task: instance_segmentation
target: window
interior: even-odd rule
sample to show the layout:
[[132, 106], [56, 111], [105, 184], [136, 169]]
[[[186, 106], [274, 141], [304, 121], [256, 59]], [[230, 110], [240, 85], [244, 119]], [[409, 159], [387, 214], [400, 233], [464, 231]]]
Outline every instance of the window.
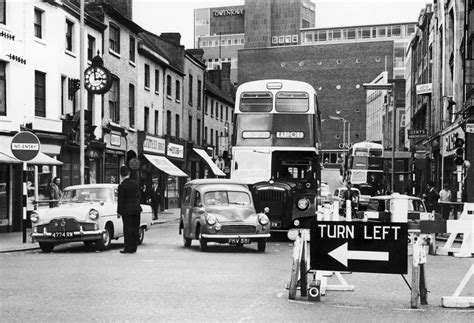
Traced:
[[196, 136], [197, 144], [200, 145], [201, 143], [201, 121], [199, 118], [197, 121], [197, 130], [196, 128], [197, 134], [197, 138]]
[[204, 102], [204, 112], [207, 116], [208, 112], [208, 108], [209, 98], [207, 97], [205, 97]]
[[66, 76], [61, 76], [61, 114], [64, 115], [65, 113], [65, 108], [66, 92], [67, 86], [66, 88], [67, 80]]
[[208, 135], [208, 127], [205, 126], [204, 131], [204, 140], [207, 145]]
[[177, 114], [175, 116], [175, 136], [176, 138], [180, 138], [180, 116], [181, 115]]
[[74, 23], [68, 20], [66, 20], [66, 50], [71, 51], [73, 50], [73, 31]]
[[110, 90], [109, 91], [109, 108], [110, 120], [117, 123], [120, 121], [119, 104], [119, 99], [120, 95], [119, 90], [119, 80], [116, 76], [112, 76], [112, 85]]
[[192, 128], [193, 123], [193, 119], [192, 116], [189, 116], [188, 119], [188, 140], [191, 141], [192, 141], [192, 136], [193, 138], [192, 134], [193, 126]]
[[129, 126], [132, 128], [136, 127], [135, 126], [135, 122], [134, 124], [135, 118], [135, 87], [133, 84], [129, 84]]
[[144, 110], [144, 132], [147, 133], [148, 133], [149, 129], [149, 109], [150, 111], [149, 107], [145, 107]]
[[167, 75], [167, 88], [166, 92], [167, 96], [171, 97], [172, 87], [171, 81], [172, 83], [171, 76], [169, 75]]
[[223, 106], [221, 103], [220, 110], [220, 118], [222, 122], [223, 119]]
[[211, 98], [211, 109], [210, 116], [213, 117], [214, 113], [214, 102]]
[[171, 123], [171, 111], [168, 110], [167, 113], [167, 118], [166, 123], [167, 121], [166, 133], [167, 135], [171, 135], [172, 126]]
[[310, 28], [310, 22], [304, 19], [302, 19], [302, 28]]
[[356, 37], [356, 33], [355, 29], [349, 29], [345, 32], [347, 32], [347, 37], [345, 38], [350, 39], [355, 39]]
[[214, 139], [213, 134], [213, 129], [210, 129], [210, 145], [213, 145], [213, 137]]
[[110, 24], [109, 31], [109, 48], [116, 53], [120, 54], [120, 29], [114, 25], [112, 24]]
[[202, 81], [200, 80], [198, 80], [197, 91], [197, 107], [200, 111], [201, 107], [202, 93], [201, 95], [202, 88]]
[[144, 83], [145, 89], [149, 89], [150, 85], [150, 66], [148, 64], [144, 64]]
[[34, 11], [34, 36], [38, 38], [42, 38], [42, 23], [43, 11], [37, 8], [35, 8]]
[[229, 113], [228, 109], [229, 111], [228, 106], [226, 106], [225, 111], [226, 111], [226, 115], [225, 120], [228, 121], [228, 111]]
[[0, 0], [0, 23], [5, 24], [6, 24], [6, 0]]
[[188, 101], [189, 105], [193, 106], [193, 75], [190, 74], [189, 77], [189, 82], [188, 87], [189, 85], [189, 91]]
[[159, 113], [160, 112], [156, 111], [154, 113], [154, 134], [157, 135], [159, 134]]
[[[2, 116], [6, 116], [6, 63], [1, 61], [0, 62], [0, 115]], [[1, 12], [1, 7], [0, 10]]]
[[35, 72], [35, 116], [44, 117], [46, 117], [46, 110], [45, 112], [46, 104], [45, 105], [46, 98], [46, 74], [42, 72], [36, 71]]
[[155, 93], [159, 93], [159, 81], [160, 83], [159, 78], [160, 80], [159, 74], [160, 76], [159, 70], [155, 70]]
[[216, 121], [219, 117], [219, 105], [217, 101], [216, 103], [215, 111]]
[[88, 35], [88, 42], [87, 55], [87, 59], [90, 61], [92, 61], [92, 59], [95, 55], [95, 51], [96, 41], [95, 37]]
[[176, 101], [180, 101], [180, 81], [178, 80], [177, 79], [175, 83], [176, 87], [175, 92], [175, 97]]
[[130, 41], [129, 54], [129, 58], [130, 62], [135, 62], [135, 46], [135, 38], [132, 36], [130, 36]]

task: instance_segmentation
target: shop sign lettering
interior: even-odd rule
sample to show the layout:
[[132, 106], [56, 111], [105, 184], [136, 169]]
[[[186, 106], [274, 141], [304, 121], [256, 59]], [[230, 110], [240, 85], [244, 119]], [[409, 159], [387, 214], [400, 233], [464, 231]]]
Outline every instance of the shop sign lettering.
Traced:
[[242, 15], [244, 14], [244, 10], [242, 9], [225, 9], [227, 10], [222, 10], [214, 11], [213, 14], [214, 17], [225, 16]]
[[166, 143], [164, 139], [150, 136], [147, 135], [143, 143], [143, 151], [146, 152], [151, 152], [161, 154], [165, 154], [165, 149]]
[[184, 156], [184, 149], [183, 145], [168, 143], [167, 151], [167, 155], [171, 157], [179, 158], [183, 158]]
[[112, 134], [110, 136], [110, 144], [114, 146], [120, 146], [121, 144], [121, 137], [120, 135]]

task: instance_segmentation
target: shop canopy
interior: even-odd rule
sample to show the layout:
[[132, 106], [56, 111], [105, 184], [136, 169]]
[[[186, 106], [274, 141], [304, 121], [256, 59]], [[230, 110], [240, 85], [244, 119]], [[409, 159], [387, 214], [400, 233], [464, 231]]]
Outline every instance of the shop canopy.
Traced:
[[[26, 163], [29, 165], [51, 165], [56, 166], [63, 165], [63, 163], [41, 152], [38, 152], [37, 156], [31, 160]], [[21, 163], [22, 161], [14, 157], [0, 152], [0, 163]]]
[[17, 159], [9, 156], [0, 152], [0, 163], [6, 163], [8, 164], [19, 163], [22, 162]]
[[167, 157], [161, 156], [157, 156], [145, 154], [143, 155], [157, 168], [172, 176], [183, 177], [188, 177], [188, 175], [177, 167], [166, 158]]
[[200, 157], [204, 159], [211, 169], [215, 176], [226, 176], [224, 172], [220, 169], [218, 167], [212, 160], [209, 155], [205, 151], [201, 149], [193, 148], [193, 149]]

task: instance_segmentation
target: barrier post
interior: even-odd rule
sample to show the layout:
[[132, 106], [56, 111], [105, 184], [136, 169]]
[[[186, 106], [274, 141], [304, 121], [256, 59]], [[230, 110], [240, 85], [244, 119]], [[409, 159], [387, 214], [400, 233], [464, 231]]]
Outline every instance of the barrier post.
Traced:
[[447, 307], [457, 307], [459, 308], [474, 307], [474, 297], [461, 297], [460, 294], [468, 282], [470, 278], [474, 275], [474, 265], [471, 266], [456, 289], [453, 295], [449, 297], [442, 297], [442, 306]]

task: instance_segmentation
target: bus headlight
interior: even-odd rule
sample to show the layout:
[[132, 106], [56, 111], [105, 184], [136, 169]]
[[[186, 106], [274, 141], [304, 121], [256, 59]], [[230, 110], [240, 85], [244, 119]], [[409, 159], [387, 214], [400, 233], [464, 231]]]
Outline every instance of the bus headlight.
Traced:
[[261, 225], [265, 225], [269, 223], [269, 221], [268, 217], [264, 214], [259, 214], [258, 219], [258, 220]]
[[206, 221], [208, 225], [212, 225], [216, 224], [217, 220], [215, 216], [213, 215], [209, 215], [206, 217]]
[[39, 217], [38, 213], [34, 212], [32, 212], [30, 216], [30, 221], [34, 223], [38, 222], [39, 218]]
[[89, 218], [93, 220], [97, 220], [99, 217], [99, 212], [97, 210], [93, 209], [92, 208], [89, 212]]
[[293, 223], [295, 227], [298, 227], [300, 224], [300, 222], [297, 218], [296, 221], [295, 219]]
[[298, 209], [302, 210], [306, 210], [309, 206], [310, 203], [308, 199], [304, 198], [302, 198], [298, 200], [297, 205]]

